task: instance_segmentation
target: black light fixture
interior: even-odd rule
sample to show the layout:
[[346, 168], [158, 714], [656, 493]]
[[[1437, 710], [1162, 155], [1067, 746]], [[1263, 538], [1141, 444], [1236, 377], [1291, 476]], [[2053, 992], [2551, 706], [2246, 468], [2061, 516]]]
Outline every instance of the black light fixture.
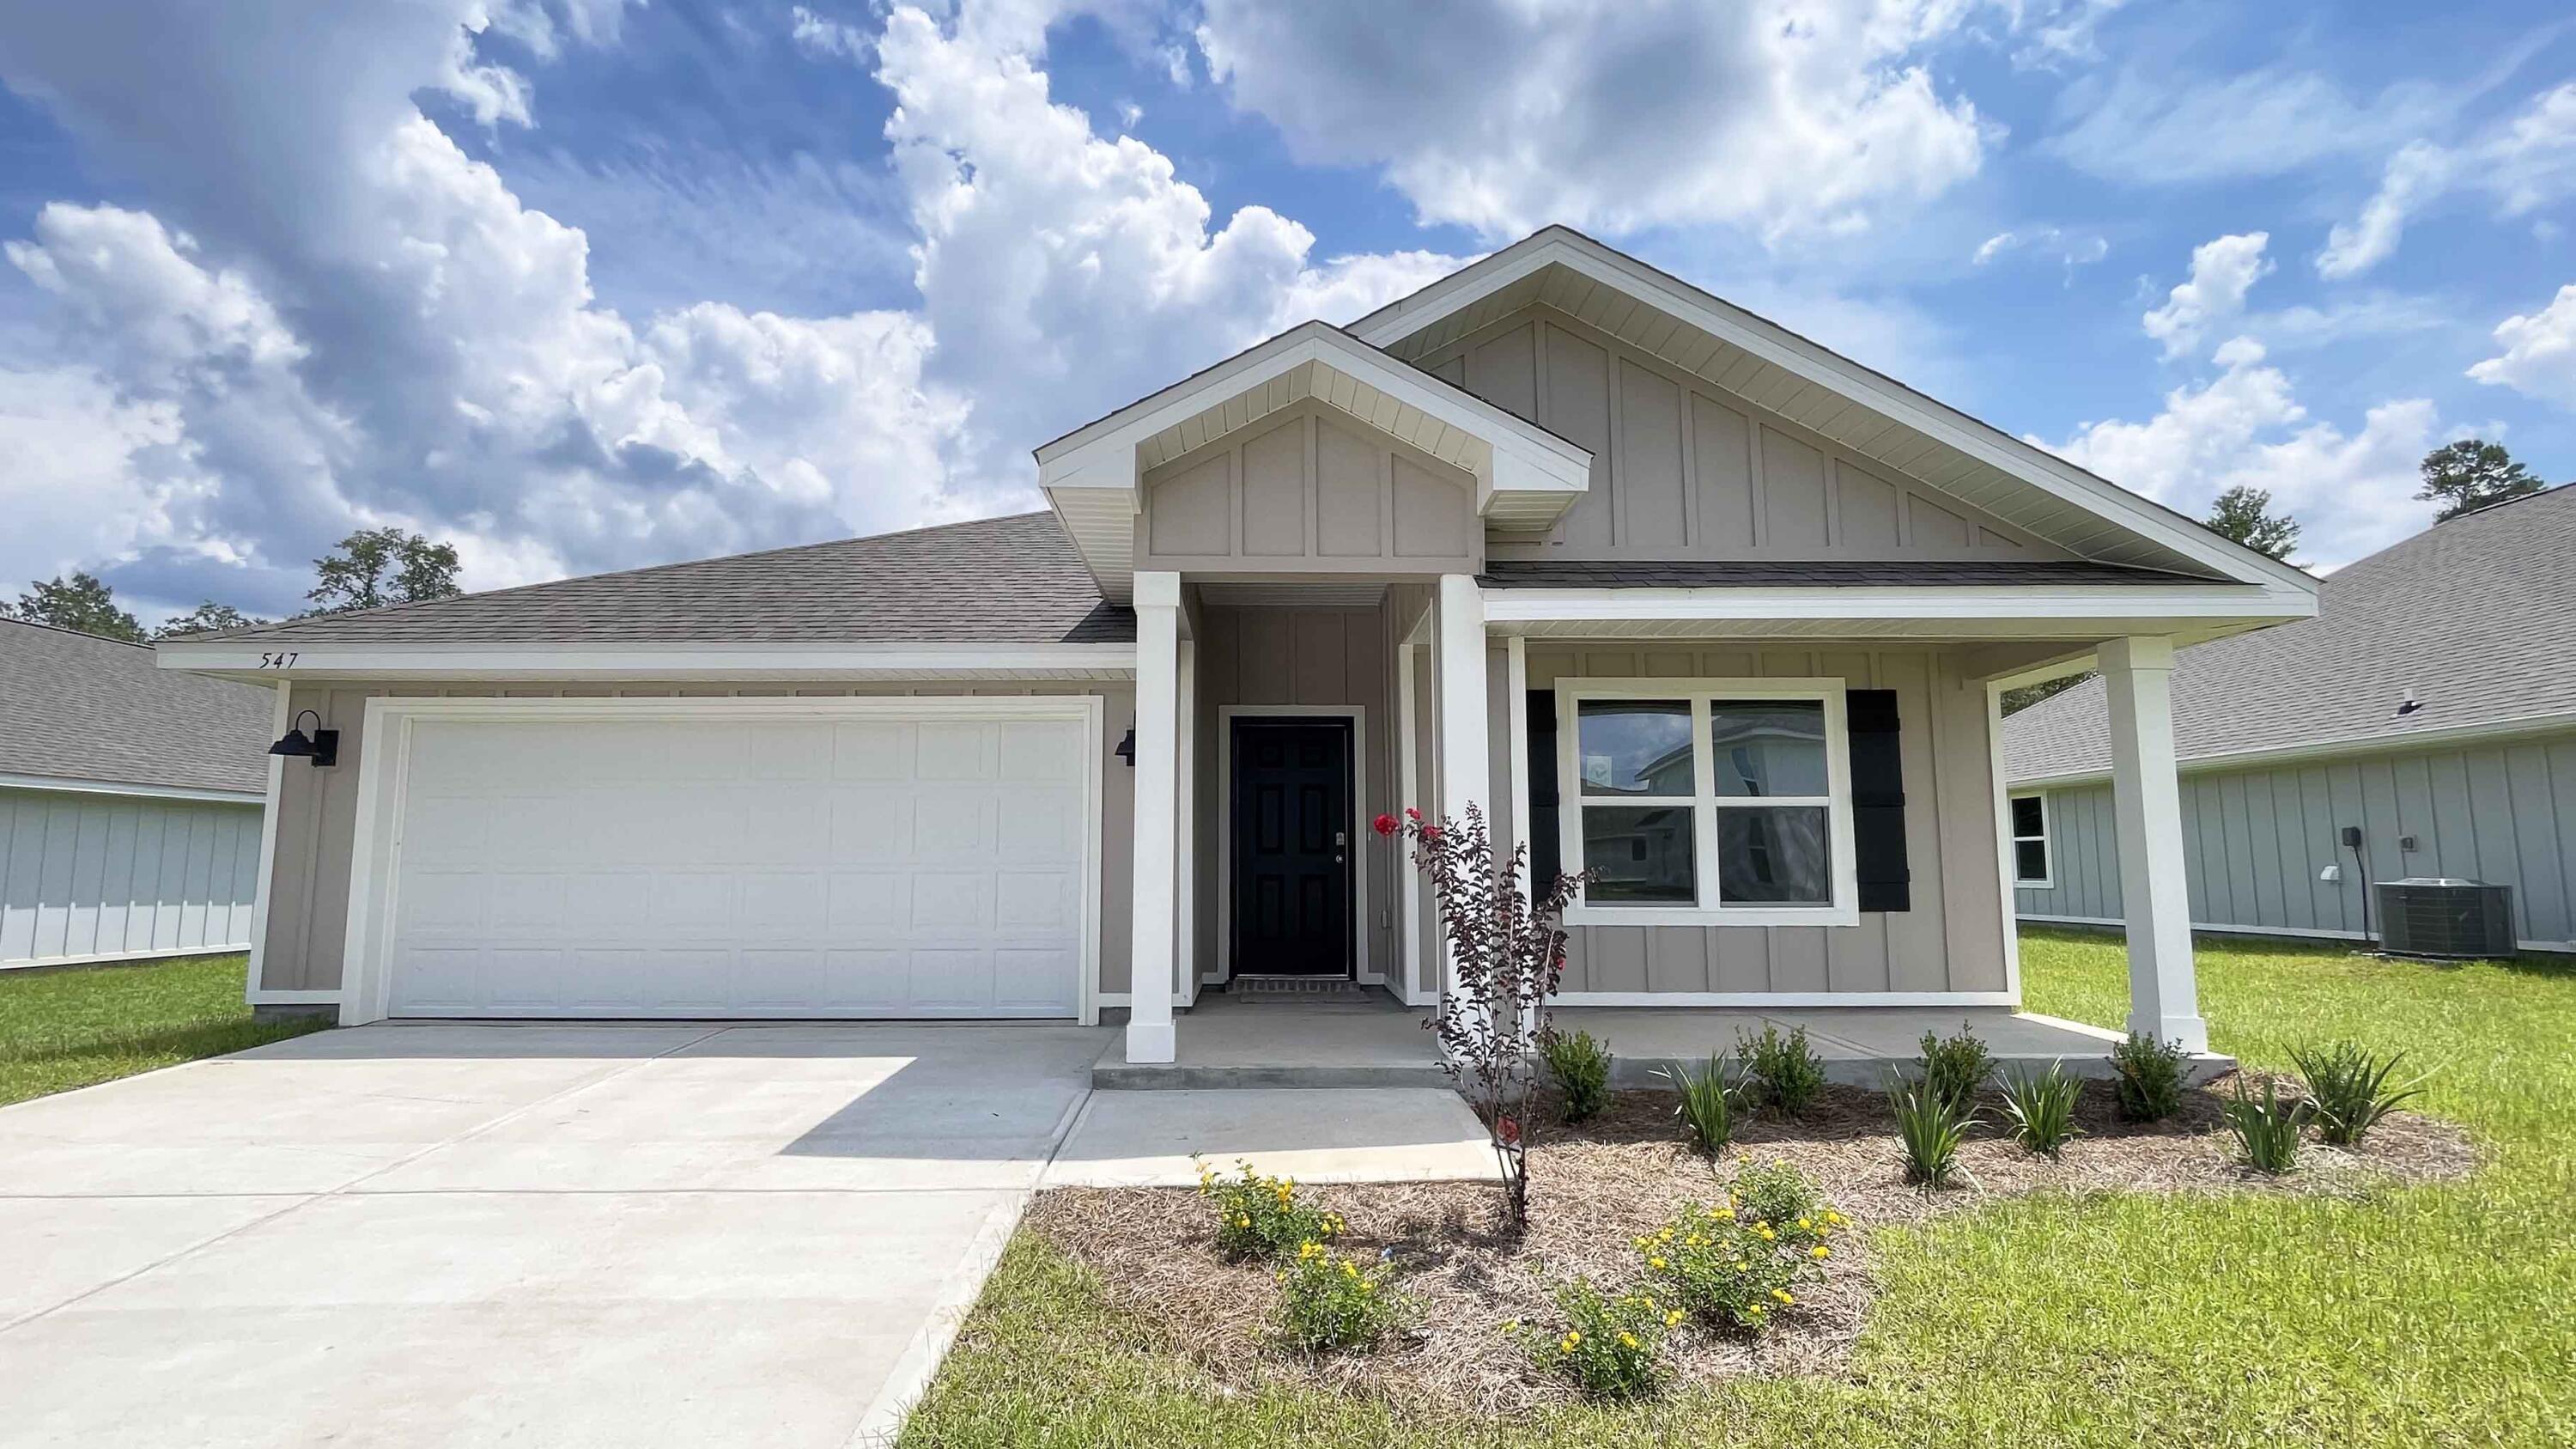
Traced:
[[1126, 733], [1121, 742], [1114, 749], [1113, 753], [1126, 762], [1131, 770], [1135, 765], [1136, 743], [1136, 731], [1131, 727]]
[[[269, 748], [267, 754], [291, 758], [307, 758], [316, 769], [336, 765], [339, 730], [322, 728], [318, 712], [309, 709], [299, 712], [288, 733]], [[315, 720], [316, 729], [308, 736], [300, 727], [302, 719], [309, 716]]]

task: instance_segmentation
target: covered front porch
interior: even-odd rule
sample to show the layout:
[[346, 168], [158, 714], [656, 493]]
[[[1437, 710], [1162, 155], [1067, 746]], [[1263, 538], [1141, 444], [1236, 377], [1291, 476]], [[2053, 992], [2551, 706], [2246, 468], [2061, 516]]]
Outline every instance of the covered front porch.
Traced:
[[[1733, 1049], [1738, 1029], [1802, 1025], [1841, 1081], [1873, 1086], [1916, 1055], [1920, 1035], [1971, 1026], [2003, 1062], [2104, 1074], [2114, 1034], [2023, 1014], [2011, 902], [2017, 864], [1995, 757], [2000, 690], [2034, 671], [2092, 666], [2109, 678], [2134, 1030], [2205, 1054], [2190, 943], [2167, 681], [2175, 641], [2239, 625], [2244, 591], [2223, 585], [2082, 581], [2036, 596], [2028, 586], [1736, 585], [1704, 566], [1689, 587], [1580, 587], [1498, 561], [1483, 575], [1319, 581], [1139, 572], [1132, 972], [1122, 1037], [1095, 1068], [1102, 1086], [1390, 1086], [1436, 1079], [1436, 1047], [1418, 1023], [1456, 979], [1430, 892], [1367, 820], [1411, 805], [1439, 818], [1481, 809], [1501, 851], [1528, 849], [1537, 875], [1587, 866], [1615, 884], [1568, 910], [1569, 961], [1559, 1020], [1608, 1039], [1640, 1086], [1662, 1065]], [[1245, 746], [1255, 733], [1338, 726], [1346, 772], [1305, 788], [1328, 814], [1288, 829], [1313, 841], [1306, 859], [1261, 840]], [[1350, 1001], [1248, 1000], [1229, 988], [1281, 974], [1343, 982]], [[1262, 923], [1254, 886], [1282, 873], [1330, 909]], [[1600, 718], [1631, 732], [1641, 718], [1683, 753], [1591, 736]]]
[[[2058, 1064], [2071, 1076], [2106, 1080], [2120, 1033], [2002, 1006], [1955, 1007], [1562, 1007], [1553, 1012], [1557, 1030], [1586, 1032], [1610, 1044], [1614, 1086], [1659, 1089], [1675, 1067], [1703, 1068], [1711, 1056], [1733, 1054], [1740, 1038], [1775, 1025], [1783, 1034], [1803, 1028], [1833, 1083], [1876, 1089], [1912, 1068], [1924, 1032], [1947, 1036], [1966, 1027], [1988, 1046], [1999, 1072], [2044, 1071]], [[1380, 989], [1330, 1001], [1206, 992], [1184, 1016], [1172, 1061], [1134, 1061], [1124, 1034], [1110, 1042], [1092, 1067], [1092, 1085], [1101, 1090], [1439, 1087], [1448, 1081], [1423, 1009], [1407, 1007]], [[2232, 1059], [2199, 1050], [2194, 1057], [2190, 1079], [2204, 1082], [2233, 1067]]]

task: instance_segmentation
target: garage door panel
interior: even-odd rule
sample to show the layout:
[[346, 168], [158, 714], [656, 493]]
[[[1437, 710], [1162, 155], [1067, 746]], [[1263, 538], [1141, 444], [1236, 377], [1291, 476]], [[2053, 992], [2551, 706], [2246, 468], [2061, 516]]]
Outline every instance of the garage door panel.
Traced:
[[394, 867], [390, 1006], [395, 1015], [600, 1016], [1064, 1016], [1079, 1011], [1088, 858], [1098, 843], [1088, 807], [1089, 731], [1079, 720], [928, 719], [416, 721]]

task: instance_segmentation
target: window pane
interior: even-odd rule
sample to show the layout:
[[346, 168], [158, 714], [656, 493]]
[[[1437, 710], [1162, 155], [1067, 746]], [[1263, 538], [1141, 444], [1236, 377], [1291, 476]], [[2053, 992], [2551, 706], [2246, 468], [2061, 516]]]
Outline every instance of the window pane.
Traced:
[[1578, 761], [1583, 793], [1588, 796], [1649, 795], [1688, 797], [1695, 792], [1688, 703], [1680, 701], [1584, 701], [1578, 705]]
[[1695, 883], [1693, 812], [1689, 807], [1612, 807], [1587, 807], [1583, 811], [1585, 865], [1596, 873], [1584, 890], [1589, 904], [1648, 903], [1694, 905]]
[[2044, 819], [2043, 806], [2039, 796], [2015, 797], [2010, 802], [2013, 832], [2016, 837], [2040, 837], [2044, 832]]
[[1777, 808], [1731, 808], [1718, 811], [1719, 877], [1721, 903], [1831, 904], [1831, 869], [1827, 843], [1827, 811], [1821, 807], [1781, 807]]
[[1828, 794], [1823, 703], [1816, 701], [1714, 701], [1710, 708], [1716, 794], [1728, 797], [1821, 796]]
[[2043, 842], [2035, 840], [2018, 841], [2015, 847], [2017, 880], [2038, 881], [2048, 879], [2046, 846]]

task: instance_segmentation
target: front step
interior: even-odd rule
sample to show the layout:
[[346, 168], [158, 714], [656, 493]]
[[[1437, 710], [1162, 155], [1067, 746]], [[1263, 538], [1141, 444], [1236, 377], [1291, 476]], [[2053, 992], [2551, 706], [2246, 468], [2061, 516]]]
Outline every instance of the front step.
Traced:
[[1447, 1072], [1435, 1062], [1416, 1065], [1382, 1064], [1130, 1064], [1123, 1059], [1123, 1050], [1114, 1048], [1091, 1068], [1091, 1086], [1096, 1090], [1277, 1090], [1316, 1089], [1449, 1088], [1452, 1084]]

